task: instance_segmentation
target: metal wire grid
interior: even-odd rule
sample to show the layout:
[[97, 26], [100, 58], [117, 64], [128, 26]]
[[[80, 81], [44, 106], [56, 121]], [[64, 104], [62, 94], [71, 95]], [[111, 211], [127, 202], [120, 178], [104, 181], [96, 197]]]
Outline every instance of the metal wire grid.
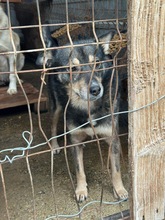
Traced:
[[[97, 20], [116, 19], [116, 9], [117, 7], [118, 14], [118, 18], [120, 19], [126, 18], [126, 6], [125, 1], [110, 1], [106, 0], [100, 1], [96, 0], [94, 3], [95, 5], [94, 10], [95, 16], [95, 20]], [[68, 1], [68, 22], [76, 22], [88, 20], [92, 20], [91, 7], [92, 9], [92, 2], [90, 1], [84, 0], [86, 1], [79, 1], [75, 0], [73, 1]], [[64, 10], [63, 10], [65, 5], [65, 1], [54, 1], [54, 7], [52, 7], [53, 12], [50, 16], [52, 20], [54, 19], [58, 23], [65, 22], [66, 15], [66, 11]]]
[[[46, 68], [45, 62], [42, 69], [36, 69], [24, 70], [17, 72], [16, 70], [16, 74], [35, 72], [41, 72], [41, 83], [39, 95], [38, 100], [38, 118], [39, 128], [42, 134], [45, 139], [45, 143], [49, 146], [49, 149], [32, 153], [27, 150], [34, 148], [31, 146], [33, 139], [34, 126], [33, 125], [32, 114], [30, 108], [30, 104], [27, 96], [25, 92], [22, 84], [18, 76], [19, 83], [21, 87], [27, 102], [29, 118], [30, 126], [29, 132], [23, 133], [23, 136], [27, 143], [27, 147], [23, 149], [15, 148], [15, 151], [19, 150], [23, 154], [14, 156], [14, 160], [19, 160], [24, 158], [26, 161], [28, 171], [30, 179], [33, 201], [33, 219], [37, 219], [35, 199], [35, 192], [33, 180], [33, 177], [29, 160], [29, 158], [33, 157], [37, 155], [43, 154], [48, 152], [51, 153], [51, 182], [54, 201], [54, 205], [56, 214], [59, 213], [57, 205], [56, 196], [56, 191], [54, 187], [54, 155], [50, 144], [50, 140], [47, 136], [44, 130], [41, 122], [40, 105], [41, 97], [43, 90], [44, 85], [46, 80], [45, 79], [47, 73], [51, 70], [57, 70], [57, 67], [50, 68]], [[65, 3], [66, 8], [65, 9], [65, 13], [66, 17], [65, 22], [59, 24], [57, 23], [50, 24], [50, 26], [55, 26], [57, 27], [62, 25], [66, 25], [67, 29], [67, 33], [71, 46], [74, 47], [70, 33], [69, 28], [69, 24], [79, 24], [90, 23], [92, 27], [93, 34], [97, 42], [96, 26], [102, 24], [114, 24], [120, 37], [120, 43], [122, 40], [122, 36], [121, 38], [119, 26], [120, 26], [120, 20], [125, 22], [125, 18], [123, 19], [119, 19], [118, 14], [118, 6], [116, 10], [117, 17], [112, 19], [107, 18], [105, 19], [95, 20], [95, 1], [92, 0], [90, 3], [92, 7], [92, 13], [91, 20], [74, 22], [70, 22], [69, 19], [70, 13], [68, 9], [71, 3], [66, 0]], [[39, 2], [40, 1], [36, 0], [37, 12], [38, 20], [38, 24], [36, 25], [21, 26], [22, 30], [24, 28], [39, 28], [40, 37], [42, 42], [43, 48], [39, 49], [24, 50], [20, 51], [25, 54], [28, 53], [43, 51], [45, 54], [47, 50], [43, 37], [42, 32], [42, 27], [45, 25], [41, 22], [41, 18]], [[75, 189], [75, 186], [70, 168], [68, 161], [68, 156], [67, 149], [74, 146], [73, 144], [68, 145], [67, 136], [66, 120], [66, 116], [67, 106], [64, 115], [64, 146], [60, 148], [64, 150], [65, 159], [70, 179], [73, 189]], [[10, 219], [11, 217], [10, 215], [8, 202], [6, 189], [5, 182], [3, 174], [3, 164], [9, 161], [6, 156], [4, 161], [0, 164], [0, 168], [1, 176], [6, 207], [7, 218]], [[104, 138], [100, 138], [95, 134], [95, 139], [81, 143], [79, 144], [85, 144], [93, 142], [96, 142], [98, 147], [101, 162], [102, 170], [104, 170], [103, 159], [100, 142]], [[127, 66], [125, 65], [127, 64], [117, 65], [117, 56], [120, 51], [120, 49], [116, 54], [113, 59], [113, 72], [119, 68]], [[11, 41], [12, 39], [12, 30], [16, 29], [20, 27], [11, 27], [11, 23], [9, 22], [9, 28], [11, 35]], [[100, 213], [101, 211], [103, 202], [101, 196], [100, 201]], [[46, 219], [61, 218], [58, 215], [53, 217], [48, 218]], [[81, 209], [79, 204], [77, 202], [77, 208], [80, 212]], [[21, 52], [14, 49], [14, 54]], [[7, 7], [9, 12], [9, 1], [7, 1]], [[107, 165], [107, 169], [109, 172], [109, 159]], [[26, 134], [30, 135], [27, 139]], [[52, 4], [56, 4], [55, 0]], [[9, 14], [9, 20], [10, 22], [10, 12]], [[94, 133], [96, 129], [93, 127]], [[89, 116], [90, 120], [92, 120], [90, 117], [90, 111]], [[111, 176], [110, 171], [108, 176]], [[58, 48], [51, 48], [51, 50]], [[96, 14], [99, 14], [98, 10]], [[10, 162], [14, 162], [11, 159]], [[80, 220], [81, 218], [80, 214], [79, 216]], [[125, 133], [121, 135], [126, 135]], [[113, 114], [113, 111], [110, 113]], [[13, 152], [13, 149], [10, 151]], [[63, 46], [60, 47], [63, 48]], [[109, 101], [112, 102], [112, 100]]]

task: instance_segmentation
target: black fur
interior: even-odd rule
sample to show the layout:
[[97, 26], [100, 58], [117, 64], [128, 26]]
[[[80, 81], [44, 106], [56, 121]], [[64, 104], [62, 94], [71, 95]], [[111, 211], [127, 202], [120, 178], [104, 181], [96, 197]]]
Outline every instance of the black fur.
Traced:
[[[57, 129], [59, 114], [59, 112], [63, 112], [67, 104], [66, 118], [68, 130], [71, 130], [87, 122], [107, 115], [111, 113], [111, 110], [116, 113], [119, 109], [120, 93], [120, 80], [114, 71], [112, 71], [112, 64], [110, 55], [108, 53], [109, 47], [109, 43], [114, 33], [109, 33], [99, 38], [101, 45], [94, 45], [94, 40], [74, 42], [74, 46], [68, 48], [68, 44], [67, 47], [57, 49], [54, 53], [52, 60], [53, 66], [60, 67], [58, 71], [62, 73], [50, 74], [48, 77], [48, 85], [52, 117], [52, 136], [57, 136]], [[115, 193], [119, 198], [127, 198], [128, 194], [124, 187], [121, 179], [120, 166], [120, 141], [117, 135], [118, 127], [118, 116], [112, 117], [110, 116], [98, 121], [92, 121], [96, 134], [99, 135], [109, 137], [107, 141], [110, 147], [111, 155], [112, 177], [112, 181]], [[94, 133], [90, 123], [81, 128], [71, 133], [71, 142], [78, 145], [74, 149], [74, 154], [76, 169], [77, 185], [75, 194], [78, 201], [84, 201], [87, 197], [87, 185], [83, 162], [83, 150], [79, 143], [83, 141], [87, 135], [93, 136]], [[59, 147], [56, 138], [51, 142], [54, 153], [59, 153]], [[89, 44], [84, 46], [80, 44]], [[69, 105], [68, 100], [70, 100]]]

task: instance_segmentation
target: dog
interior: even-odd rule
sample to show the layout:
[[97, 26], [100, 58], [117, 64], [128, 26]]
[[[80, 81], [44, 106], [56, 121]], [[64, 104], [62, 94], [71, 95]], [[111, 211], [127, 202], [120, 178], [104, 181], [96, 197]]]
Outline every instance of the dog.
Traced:
[[[75, 193], [77, 201], [82, 202], [87, 199], [88, 194], [86, 178], [83, 161], [83, 147], [79, 143], [83, 142], [88, 136], [93, 136], [98, 135], [103, 137], [107, 137], [106, 141], [109, 146], [110, 150], [112, 177], [112, 182], [115, 195], [120, 199], [128, 199], [128, 193], [123, 185], [120, 168], [120, 141], [117, 133], [119, 125], [118, 122], [118, 115], [106, 117], [100, 120], [95, 120], [101, 117], [110, 114], [112, 108], [114, 112], [118, 112], [120, 99], [120, 85], [117, 77], [110, 68], [112, 67], [111, 57], [109, 54], [109, 43], [113, 36], [113, 31], [99, 37], [99, 45], [93, 44], [97, 42], [90, 40], [82, 40], [74, 42], [74, 46], [64, 45], [68, 47], [58, 48], [52, 54], [52, 58], [49, 57], [45, 59], [45, 65], [48, 66], [58, 67], [55, 74], [48, 74], [48, 88], [50, 107], [52, 122], [51, 133], [52, 137], [57, 135], [58, 120], [61, 112], [66, 112], [66, 121], [68, 131], [71, 131], [70, 136], [71, 142], [76, 145], [73, 148], [76, 172], [77, 183]], [[51, 145], [55, 154], [60, 152], [58, 143], [56, 138], [52, 138]], [[49, 41], [50, 35], [45, 33], [49, 30], [43, 28], [44, 35], [49, 37], [45, 39], [45, 43]], [[75, 129], [79, 126], [85, 124], [82, 128]], [[112, 100], [113, 106], [110, 105], [110, 98]], [[43, 58], [38, 63], [42, 64]], [[119, 92], [116, 94], [116, 89]]]
[[[4, 84], [9, 83], [9, 87], [8, 88], [7, 93], [11, 95], [17, 93], [17, 78], [14, 72], [15, 72], [15, 65], [18, 72], [19, 71], [23, 68], [24, 64], [24, 55], [21, 53], [16, 54], [16, 57], [14, 57], [14, 54], [8, 54], [8, 52], [12, 52], [14, 51], [12, 43], [10, 36], [10, 32], [8, 28], [8, 18], [1, 5], [0, 6], [0, 72], [10, 72], [10, 74], [4, 73], [5, 74], [0, 74], [0, 80], [2, 85], [4, 81]], [[13, 31], [12, 30], [12, 35], [15, 47], [17, 51], [20, 51], [20, 39], [18, 35], [18, 34]], [[15, 63], [16, 61], [16, 65]]]
[[[42, 67], [43, 63], [45, 62], [46, 67], [50, 67], [54, 64], [51, 63], [54, 63], [54, 57], [55, 57], [54, 55], [55, 51], [53, 50], [46, 50], [44, 56], [44, 52], [39, 52], [35, 62], [36, 66], [38, 66]], [[45, 42], [45, 46], [48, 48], [50, 48], [55, 46], [59, 46], [58, 43], [58, 42], [55, 38], [51, 37], [51, 34], [49, 26], [44, 26], [42, 30], [43, 38]], [[49, 22], [47, 21], [44, 23], [49, 24]]]

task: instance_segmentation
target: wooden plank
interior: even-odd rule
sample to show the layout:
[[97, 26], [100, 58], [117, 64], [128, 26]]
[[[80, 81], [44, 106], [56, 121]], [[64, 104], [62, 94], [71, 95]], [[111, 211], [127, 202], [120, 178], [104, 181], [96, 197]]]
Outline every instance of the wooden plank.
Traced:
[[[13, 95], [11, 95], [7, 94], [7, 91], [8, 87], [0, 87], [0, 109], [2, 109], [14, 107], [18, 106], [27, 105], [27, 101], [22, 90], [20, 86], [18, 86], [18, 93]], [[37, 104], [38, 102], [39, 96], [39, 92], [34, 86], [29, 83], [24, 83], [22, 84], [28, 99], [29, 104]], [[42, 94], [40, 101], [41, 103], [45, 103], [45, 108], [47, 108], [47, 97], [43, 95]]]
[[[132, 175], [132, 197], [130, 198], [131, 210], [131, 219], [136, 220], [148, 219], [159, 220], [165, 219], [165, 203], [164, 205], [165, 197], [165, 99], [162, 99], [155, 104], [133, 113], [129, 114], [129, 144], [130, 168]], [[165, 95], [165, 64], [164, 60], [165, 56], [165, 39], [164, 35], [165, 29], [165, 7], [164, 0], [128, 0], [128, 71], [129, 75], [128, 79], [129, 99], [129, 108], [130, 110], [139, 108], [153, 102], [154, 101]]]

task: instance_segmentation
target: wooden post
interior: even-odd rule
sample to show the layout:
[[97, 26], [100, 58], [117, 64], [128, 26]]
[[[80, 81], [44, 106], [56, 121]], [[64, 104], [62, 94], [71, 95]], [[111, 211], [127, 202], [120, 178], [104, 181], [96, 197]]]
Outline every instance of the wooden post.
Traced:
[[[129, 147], [130, 169], [132, 176], [132, 198], [130, 198], [131, 206], [131, 219], [136, 220], [161, 220], [165, 219], [165, 98], [151, 105], [136, 112], [129, 114]], [[148, 105], [158, 99], [165, 94], [165, 0], [128, 0], [128, 74], [129, 106], [129, 110], [137, 109], [142, 106]]]

